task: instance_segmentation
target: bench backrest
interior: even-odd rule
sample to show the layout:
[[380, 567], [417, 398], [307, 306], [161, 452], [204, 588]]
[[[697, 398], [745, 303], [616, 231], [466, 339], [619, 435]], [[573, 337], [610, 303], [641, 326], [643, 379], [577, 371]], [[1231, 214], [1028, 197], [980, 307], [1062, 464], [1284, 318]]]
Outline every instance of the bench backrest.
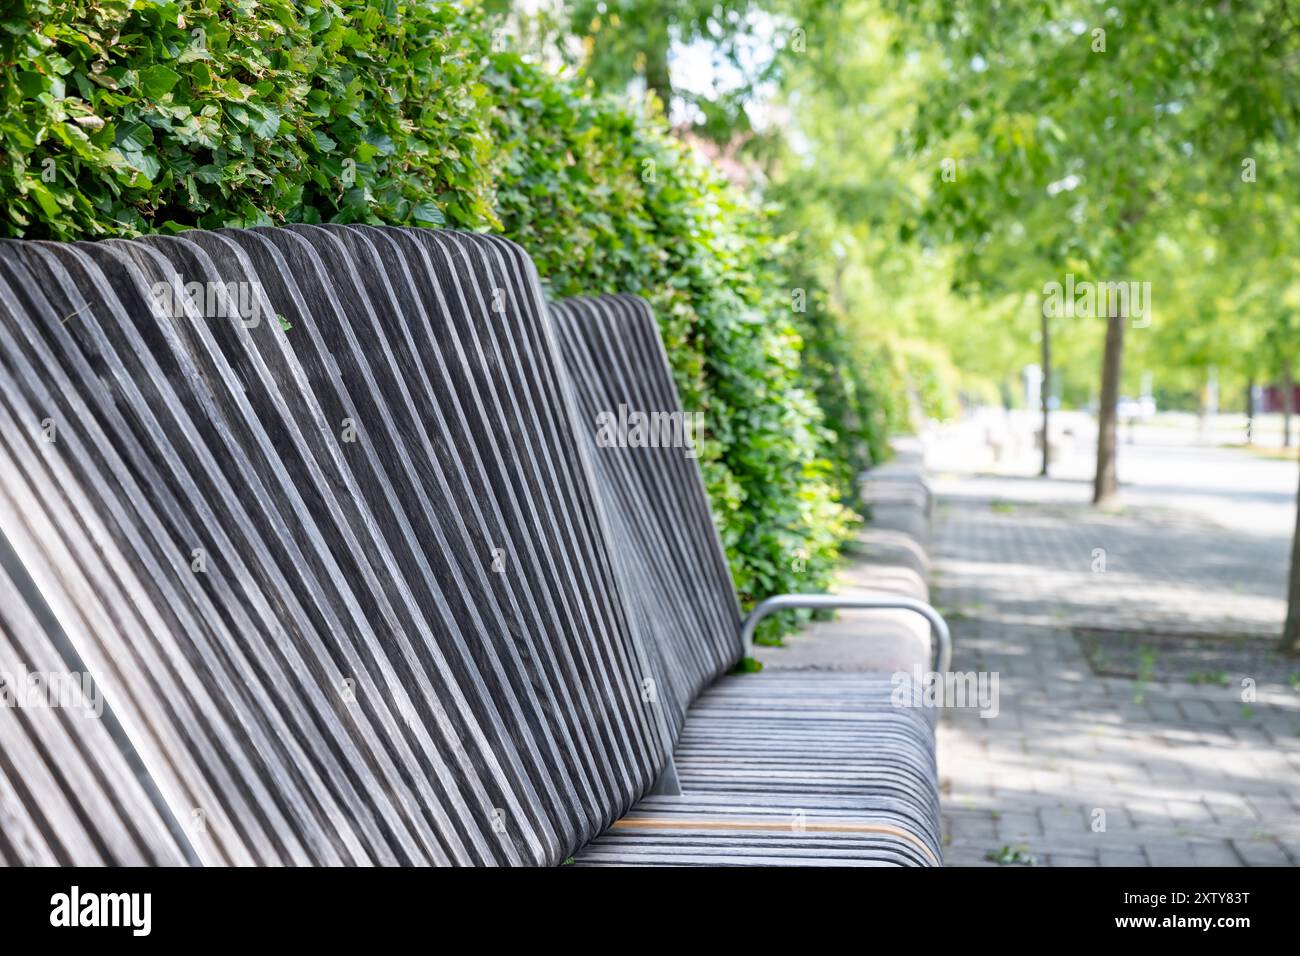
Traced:
[[[576, 428], [557, 346], [533, 267], [519, 248], [498, 239], [420, 229], [308, 226], [76, 244], [0, 242], [0, 537], [24, 580], [1, 580], [0, 636], [44, 631], [45, 651], [93, 674], [124, 744], [105, 780], [135, 759], [146, 779], [90, 800], [65, 776], [59, 803], [31, 790], [10, 798], [47, 842], [60, 843], [76, 815], [96, 854], [68, 841], [53, 852], [85, 862], [192, 856], [202, 863], [558, 863], [617, 817], [649, 786], [667, 760], [661, 711], [641, 693], [649, 678], [678, 686], [640, 645], [642, 602], [626, 602], [620, 540], [610, 540], [584, 434]], [[69, 730], [47, 750], [59, 768], [101, 746], [105, 728]], [[31, 751], [36, 728], [0, 715], [0, 761]], [[725, 655], [690, 666], [681, 687], [694, 687]], [[130, 849], [111, 843], [127, 815], [135, 821]]]
[[723, 549], [713, 523], [692, 440], [699, 433], [698, 418], [681, 407], [653, 313], [645, 301], [629, 294], [571, 298], [552, 306], [562, 351], [574, 390], [580, 431], [588, 440], [630, 609], [652, 658], [658, 692], [669, 716], [675, 740], [689, 705], [701, 690], [737, 662], [741, 654], [739, 609]]

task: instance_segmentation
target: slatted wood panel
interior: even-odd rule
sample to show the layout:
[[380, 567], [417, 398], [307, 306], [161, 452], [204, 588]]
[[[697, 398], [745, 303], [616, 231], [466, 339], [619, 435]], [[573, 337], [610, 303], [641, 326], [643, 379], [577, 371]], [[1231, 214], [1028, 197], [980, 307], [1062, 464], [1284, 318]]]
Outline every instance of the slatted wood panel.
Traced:
[[[360, 227], [293, 227], [87, 244], [0, 243], [0, 531], [119, 719], [130, 750], [157, 786], [158, 813], [180, 820], [190, 850], [202, 863], [557, 863], [623, 813], [655, 778], [665, 758], [661, 715], [639, 693], [651, 670], [632, 629], [593, 491], [591, 463], [570, 415], [553, 333], [527, 256], [503, 241], [446, 232]], [[186, 307], [180, 317], [160, 314], [150, 290], [176, 277], [183, 282], [249, 283], [263, 312], [257, 324]], [[113, 862], [131, 858], [117, 843], [122, 820], [101, 808], [76, 820]], [[77, 744], [69, 733], [41, 755], [51, 772], [70, 759]], [[74, 834], [72, 817], [50, 804], [47, 828]], [[155, 822], [139, 852], [169, 852]], [[7, 632], [26, 623], [3, 604]], [[57, 425], [53, 444], [39, 436], [45, 419]]]
[[726, 562], [712, 520], [694, 452], [688, 446], [648, 447], [609, 443], [610, 434], [600, 428], [601, 417], [683, 415], [653, 314], [644, 300], [632, 295], [569, 299], [553, 305], [562, 351], [572, 380], [580, 425], [590, 444], [599, 488], [602, 492], [630, 607], [651, 651], [660, 693], [676, 737], [689, 706], [703, 689], [740, 659], [739, 610]]
[[[7, 540], [0, 537], [0, 681], [7, 683], [5, 705], [0, 708], [0, 865], [98, 865], [111, 862], [133, 865], [186, 863], [185, 841], [140, 768], [128, 761], [115, 735], [121, 732], [92, 685], [83, 684], [81, 664], [62, 642], [63, 635]], [[31, 695], [33, 674], [45, 686], [60, 676], [76, 678], [76, 696], [57, 686], [53, 694]]]
[[757, 674], [722, 678], [691, 709], [674, 757], [684, 793], [681, 798], [647, 797], [634, 811], [578, 854], [577, 862], [582, 865], [934, 865], [941, 861], [939, 806], [931, 709], [896, 706], [894, 683], [882, 674], [767, 671]]
[[875, 801], [807, 795], [750, 796], [684, 795], [680, 797], [649, 797], [574, 859], [577, 866], [933, 866], [939, 859], [929, 842], [915, 836], [915, 824]]

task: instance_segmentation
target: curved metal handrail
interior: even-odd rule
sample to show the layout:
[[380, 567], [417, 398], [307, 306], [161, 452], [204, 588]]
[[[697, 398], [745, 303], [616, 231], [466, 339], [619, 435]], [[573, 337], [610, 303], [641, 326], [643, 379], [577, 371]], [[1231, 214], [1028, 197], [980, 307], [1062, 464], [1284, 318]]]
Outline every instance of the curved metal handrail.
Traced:
[[931, 605], [918, 600], [902, 597], [862, 597], [826, 594], [783, 594], [764, 599], [753, 608], [745, 619], [742, 628], [742, 642], [746, 659], [752, 656], [753, 640], [756, 627], [762, 620], [776, 611], [794, 608], [821, 609], [895, 609], [908, 610], [923, 616], [930, 624], [933, 640], [934, 670], [942, 675], [948, 672], [951, 659], [951, 635], [946, 621]]

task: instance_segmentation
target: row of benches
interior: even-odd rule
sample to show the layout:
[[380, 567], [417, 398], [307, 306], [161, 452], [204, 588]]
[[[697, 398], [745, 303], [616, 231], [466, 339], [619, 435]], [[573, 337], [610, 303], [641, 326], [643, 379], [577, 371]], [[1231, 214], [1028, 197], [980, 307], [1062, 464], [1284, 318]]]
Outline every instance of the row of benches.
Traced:
[[[444, 231], [356, 226], [297, 226], [86, 243], [0, 242], [0, 674], [90, 674], [104, 707], [0, 707], [0, 862], [24, 864], [427, 864], [800, 863], [937, 864], [940, 859], [932, 713], [892, 704], [890, 674], [779, 671], [727, 676], [744, 652], [744, 624], [693, 455], [682, 446], [628, 447], [597, 440], [596, 418], [619, 407], [682, 416], [653, 316], [641, 299], [619, 295], [546, 304], [528, 255], [502, 239]], [[937, 663], [944, 664], [947, 631], [935, 620]]]

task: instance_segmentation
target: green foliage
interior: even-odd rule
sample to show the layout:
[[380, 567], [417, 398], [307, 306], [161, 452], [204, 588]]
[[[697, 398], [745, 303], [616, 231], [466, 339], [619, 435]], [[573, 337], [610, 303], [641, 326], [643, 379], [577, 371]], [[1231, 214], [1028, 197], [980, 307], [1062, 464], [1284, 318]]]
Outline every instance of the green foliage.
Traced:
[[[914, 65], [893, 47], [896, 30], [875, 4], [850, 0], [831, 9], [800, 11], [795, 21], [808, 32], [806, 53], [784, 55], [781, 69], [791, 142], [770, 151], [768, 195], [782, 207], [781, 228], [798, 236], [802, 283], [810, 287], [806, 363], [839, 449], [870, 448], [872, 462], [883, 458], [887, 434], [912, 428], [912, 410], [941, 419], [954, 413], [958, 391], [996, 395], [998, 382], [1017, 376], [1028, 356], [1029, 344], [1008, 337], [1004, 303], [992, 308], [971, 303], [953, 292], [952, 254], [924, 248], [915, 240], [915, 223], [929, 180], [902, 152], [901, 143], [914, 117], [928, 62]], [[848, 481], [865, 462], [861, 458], [848, 465], [842, 453], [835, 460]], [[811, 289], [825, 290], [815, 300]]]
[[[822, 283], [816, 267], [817, 249], [794, 227], [786, 241], [786, 260], [794, 264], [790, 278], [792, 303], [804, 347], [801, 372], [807, 388], [814, 394], [825, 423], [823, 455], [830, 462], [833, 480], [842, 500], [861, 510], [859, 478], [863, 470], [886, 460], [890, 456], [889, 435], [907, 430], [902, 379], [889, 351], [875, 342], [857, 341], [850, 335]], [[782, 204], [782, 225], [789, 225], [792, 217], [789, 202]]]
[[816, 400], [804, 387], [790, 282], [779, 267], [782, 251], [763, 213], [739, 196], [658, 121], [596, 99], [579, 85], [550, 77], [511, 54], [498, 55], [490, 81], [500, 104], [495, 134], [501, 146], [504, 170], [496, 207], [505, 232], [529, 250], [554, 295], [624, 291], [642, 294], [655, 307], [684, 408], [705, 413], [706, 431], [699, 459], [738, 591], [746, 602], [774, 593], [823, 587], [852, 515], [837, 502]]
[[[1079, 280], [1150, 280], [1157, 304], [1155, 323], [1127, 339], [1136, 359], [1125, 381], [1131, 392], [1141, 371], [1155, 369], [1168, 381], [1186, 369], [1260, 372], [1278, 352], [1274, 342], [1259, 343], [1256, 328], [1276, 322], [1291, 283], [1288, 271], [1260, 269], [1261, 260], [1286, 256], [1295, 236], [1294, 129], [1300, 106], [1289, 90], [1300, 42], [1285, 3], [1172, 5], [1149, 0], [1105, 7], [1085, 0], [1011, 0], [993, 5], [977, 0], [893, 0], [900, 49], [916, 61], [932, 60], [902, 143], [904, 153], [926, 173], [929, 184], [918, 220], [924, 241], [952, 247], [961, 287], [978, 295], [1032, 294], [1069, 272]], [[1057, 322], [1058, 344], [1069, 350], [1081, 339], [1100, 344], [1079, 322]], [[1079, 363], [1058, 352], [1059, 373], [1071, 377]]]
[[941, 346], [917, 340], [909, 340], [898, 343], [895, 348], [904, 370], [903, 375], [916, 399], [920, 411], [925, 417], [940, 420], [951, 418], [956, 410], [954, 400], [958, 390], [958, 374], [945, 350]]
[[[901, 392], [887, 353], [882, 350], [861, 350], [847, 335], [841, 323], [827, 309], [819, 290], [810, 289], [812, 301], [800, 324], [804, 341], [803, 373], [824, 415], [829, 441], [824, 453], [831, 465], [835, 485], [842, 499], [858, 508], [859, 477], [864, 469], [884, 461], [890, 455], [888, 436], [907, 427], [901, 414], [902, 402], [889, 402], [890, 397]], [[858, 358], [859, 350], [867, 353]]]
[[1005, 846], [985, 852], [984, 859], [1002, 866], [1011, 865], [1036, 866], [1038, 862], [1037, 857], [1030, 853], [1028, 845]]
[[376, 4], [362, 0], [259, 0], [152, 2], [133, 0], [33, 0], [12, 8], [0, 20], [0, 59], [7, 79], [0, 88], [0, 191], [6, 198], [0, 235], [70, 239], [177, 229], [325, 221], [477, 226], [491, 224], [487, 88], [479, 81], [487, 35], [474, 8], [458, 2]]

